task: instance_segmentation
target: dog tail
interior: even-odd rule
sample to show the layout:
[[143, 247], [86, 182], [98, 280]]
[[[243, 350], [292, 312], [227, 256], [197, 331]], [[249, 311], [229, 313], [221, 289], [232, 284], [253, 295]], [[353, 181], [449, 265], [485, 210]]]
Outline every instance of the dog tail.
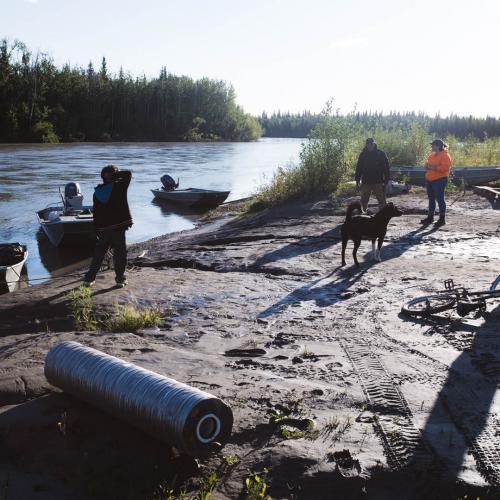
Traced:
[[346, 217], [345, 222], [350, 222], [352, 218], [352, 214], [355, 210], [362, 211], [361, 203], [358, 201], [354, 202], [352, 202], [348, 207], [346, 213]]

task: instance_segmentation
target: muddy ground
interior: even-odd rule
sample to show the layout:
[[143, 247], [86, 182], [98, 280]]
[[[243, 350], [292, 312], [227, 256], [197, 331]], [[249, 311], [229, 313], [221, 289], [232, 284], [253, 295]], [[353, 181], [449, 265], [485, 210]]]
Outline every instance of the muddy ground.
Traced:
[[[412, 194], [392, 199], [406, 213], [391, 222], [380, 263], [371, 261], [367, 242], [360, 248], [361, 267], [355, 267], [349, 254], [347, 266], [340, 268], [339, 228], [344, 211], [325, 201], [282, 207], [237, 219], [226, 217], [192, 231], [159, 238], [131, 247], [128, 288], [114, 290], [112, 271], [99, 276], [93, 296], [96, 315], [112, 312], [116, 304], [156, 305], [166, 312], [174, 308], [174, 316], [167, 315], [158, 329], [135, 333], [75, 332], [68, 311], [68, 291], [78, 285], [78, 277], [69, 277], [0, 298], [0, 499], [169, 498], [169, 489], [204, 492], [208, 487], [210, 473], [217, 473], [213, 498], [246, 498], [245, 479], [259, 472], [273, 498], [472, 498], [500, 498], [500, 324], [500, 302], [491, 303], [483, 318], [460, 318], [454, 313], [416, 321], [400, 315], [401, 302], [441, 287], [446, 278], [476, 288], [485, 288], [500, 272], [500, 213], [484, 199], [469, 193], [452, 204], [445, 228], [422, 228], [418, 222], [426, 210], [423, 196]], [[223, 397], [232, 408], [235, 420], [232, 437], [219, 454], [197, 461], [178, 455], [173, 449], [49, 386], [43, 375], [44, 356], [51, 345], [70, 338]], [[270, 422], [272, 416], [287, 415], [316, 422], [312, 431]], [[224, 355], [230, 349], [242, 349], [238, 356]]]

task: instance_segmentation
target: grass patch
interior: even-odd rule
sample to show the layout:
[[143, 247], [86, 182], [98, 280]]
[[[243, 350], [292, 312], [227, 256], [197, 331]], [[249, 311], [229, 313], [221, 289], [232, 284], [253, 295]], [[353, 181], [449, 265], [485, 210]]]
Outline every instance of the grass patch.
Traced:
[[268, 413], [270, 416], [269, 423], [277, 427], [276, 432], [277, 430], [278, 435], [285, 439], [299, 439], [304, 438], [314, 440], [319, 436], [319, 431], [316, 427], [314, 420], [308, 418], [292, 417], [289, 412], [276, 409], [274, 409]]
[[285, 439], [305, 439], [314, 440], [318, 438], [320, 433], [318, 429], [315, 426], [314, 421], [310, 420], [310, 421], [306, 423], [306, 427], [303, 429], [296, 428], [286, 424], [281, 426], [280, 427], [280, 435]]
[[280, 428], [280, 434], [284, 439], [291, 440], [305, 438], [306, 436], [306, 432], [298, 429], [293, 428], [286, 426], [284, 426]]
[[214, 490], [217, 484], [218, 477], [216, 472], [213, 472], [208, 475], [200, 478], [197, 482], [195, 490], [188, 493], [186, 486], [182, 486], [180, 489], [175, 488], [175, 477], [174, 479], [173, 484], [160, 484], [154, 496], [155, 499], [162, 500], [209, 500], [212, 498]]
[[211, 499], [218, 480], [217, 473], [213, 472], [202, 479], [198, 487], [198, 490], [193, 498], [196, 500], [207, 500]]
[[340, 425], [341, 423], [339, 418], [334, 416], [328, 419], [324, 427], [328, 431], [333, 431], [337, 429]]
[[229, 466], [234, 466], [240, 463], [241, 461], [241, 459], [236, 455], [224, 455], [223, 458], [224, 463]]
[[245, 500], [271, 500], [271, 497], [267, 493], [268, 489], [267, 478], [268, 470], [264, 469], [262, 473], [251, 473], [245, 480]]
[[316, 359], [316, 354], [312, 351], [306, 346], [305, 346], [303, 351], [298, 356], [304, 359]]
[[93, 331], [97, 329], [97, 320], [96, 320], [93, 312], [92, 291], [90, 287], [81, 286], [70, 291], [69, 295], [71, 314], [74, 324], [75, 331]]
[[228, 202], [217, 207], [209, 211], [200, 218], [204, 221], [209, 221], [213, 219], [227, 215], [240, 215], [252, 210], [252, 207], [255, 201], [251, 196], [250, 198], [244, 199], [240, 201]]
[[473, 136], [469, 136], [463, 140], [449, 135], [444, 141], [449, 145], [449, 149], [455, 166], [475, 166], [496, 165], [500, 165], [500, 137], [486, 138], [482, 141]]
[[321, 432], [327, 436], [331, 436], [331, 438], [334, 442], [336, 441], [351, 428], [353, 424], [353, 420], [351, 416], [347, 416], [344, 420], [335, 416], [331, 416], [326, 422]]
[[159, 326], [163, 316], [161, 310], [157, 307], [149, 307], [140, 309], [132, 305], [127, 305], [125, 306], [117, 306], [115, 314], [105, 319], [102, 324], [103, 328], [107, 331], [114, 332], [135, 332], [143, 328], [149, 328]]
[[275, 424], [280, 424], [284, 422], [288, 419], [290, 419], [289, 414], [277, 409], [274, 409], [270, 411], [270, 420], [269, 418], [270, 423]]
[[165, 310], [155, 306], [140, 308], [134, 305], [115, 306], [115, 313], [106, 317], [102, 320], [98, 320], [94, 312], [92, 296], [92, 289], [89, 287], [81, 286], [70, 291], [68, 295], [70, 302], [70, 309], [76, 331], [92, 331], [101, 330], [111, 332], [135, 332], [143, 328], [157, 327], [165, 316], [171, 316], [174, 311], [171, 306]]

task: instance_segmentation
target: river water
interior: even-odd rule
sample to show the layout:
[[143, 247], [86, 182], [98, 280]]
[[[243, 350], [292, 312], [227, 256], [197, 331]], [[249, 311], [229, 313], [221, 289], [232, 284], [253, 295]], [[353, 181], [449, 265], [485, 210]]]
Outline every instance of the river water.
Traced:
[[52, 246], [39, 227], [35, 212], [49, 204], [60, 201], [58, 188], [71, 181], [79, 182], [84, 196], [84, 203], [92, 204], [93, 187], [100, 182], [99, 174], [102, 167], [111, 163], [133, 171], [133, 180], [129, 190], [129, 202], [135, 225], [127, 233], [129, 243], [142, 241], [159, 235], [193, 228], [199, 215], [180, 213], [171, 207], [154, 202], [150, 189], [160, 187], [160, 176], [167, 173], [180, 180], [180, 188], [196, 187], [231, 191], [228, 201], [250, 196], [278, 167], [297, 160], [303, 139], [273, 139], [269, 138], [250, 143], [88, 143], [56, 145], [0, 145], [0, 242], [19, 242], [28, 246], [27, 274], [32, 283], [69, 272], [90, 257], [91, 249], [85, 248], [58, 249]]

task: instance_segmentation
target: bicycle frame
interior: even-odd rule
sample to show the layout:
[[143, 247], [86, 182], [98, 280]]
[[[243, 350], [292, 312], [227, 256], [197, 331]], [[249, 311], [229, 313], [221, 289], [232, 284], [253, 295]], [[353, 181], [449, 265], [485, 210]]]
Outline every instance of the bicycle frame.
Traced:
[[[453, 280], [449, 279], [444, 282], [445, 289], [435, 292], [431, 295], [418, 297], [408, 302], [402, 306], [402, 312], [411, 315], [420, 316], [424, 316], [428, 314], [436, 313], [451, 309], [456, 309], [457, 313], [463, 317], [474, 311], [477, 318], [486, 311], [486, 303], [488, 299], [500, 298], [500, 274], [494, 281], [489, 289], [472, 291], [462, 286], [456, 286]], [[434, 301], [432, 306], [431, 301]]]
[[463, 317], [471, 312], [476, 311], [476, 318], [486, 311], [486, 300], [498, 297], [500, 299], [500, 289], [497, 291], [497, 286], [500, 282], [500, 275], [494, 281], [488, 290], [470, 291], [464, 287], [456, 287], [452, 279], [445, 280], [445, 291], [439, 292], [451, 297], [454, 296], [454, 305], [459, 315]]
[[445, 290], [438, 293], [447, 293], [455, 295], [458, 298], [474, 297], [483, 298], [491, 298], [500, 297], [500, 289], [497, 289], [497, 287], [500, 283], [500, 274], [494, 281], [488, 290], [470, 291], [466, 287], [455, 286], [453, 279], [445, 280]]

